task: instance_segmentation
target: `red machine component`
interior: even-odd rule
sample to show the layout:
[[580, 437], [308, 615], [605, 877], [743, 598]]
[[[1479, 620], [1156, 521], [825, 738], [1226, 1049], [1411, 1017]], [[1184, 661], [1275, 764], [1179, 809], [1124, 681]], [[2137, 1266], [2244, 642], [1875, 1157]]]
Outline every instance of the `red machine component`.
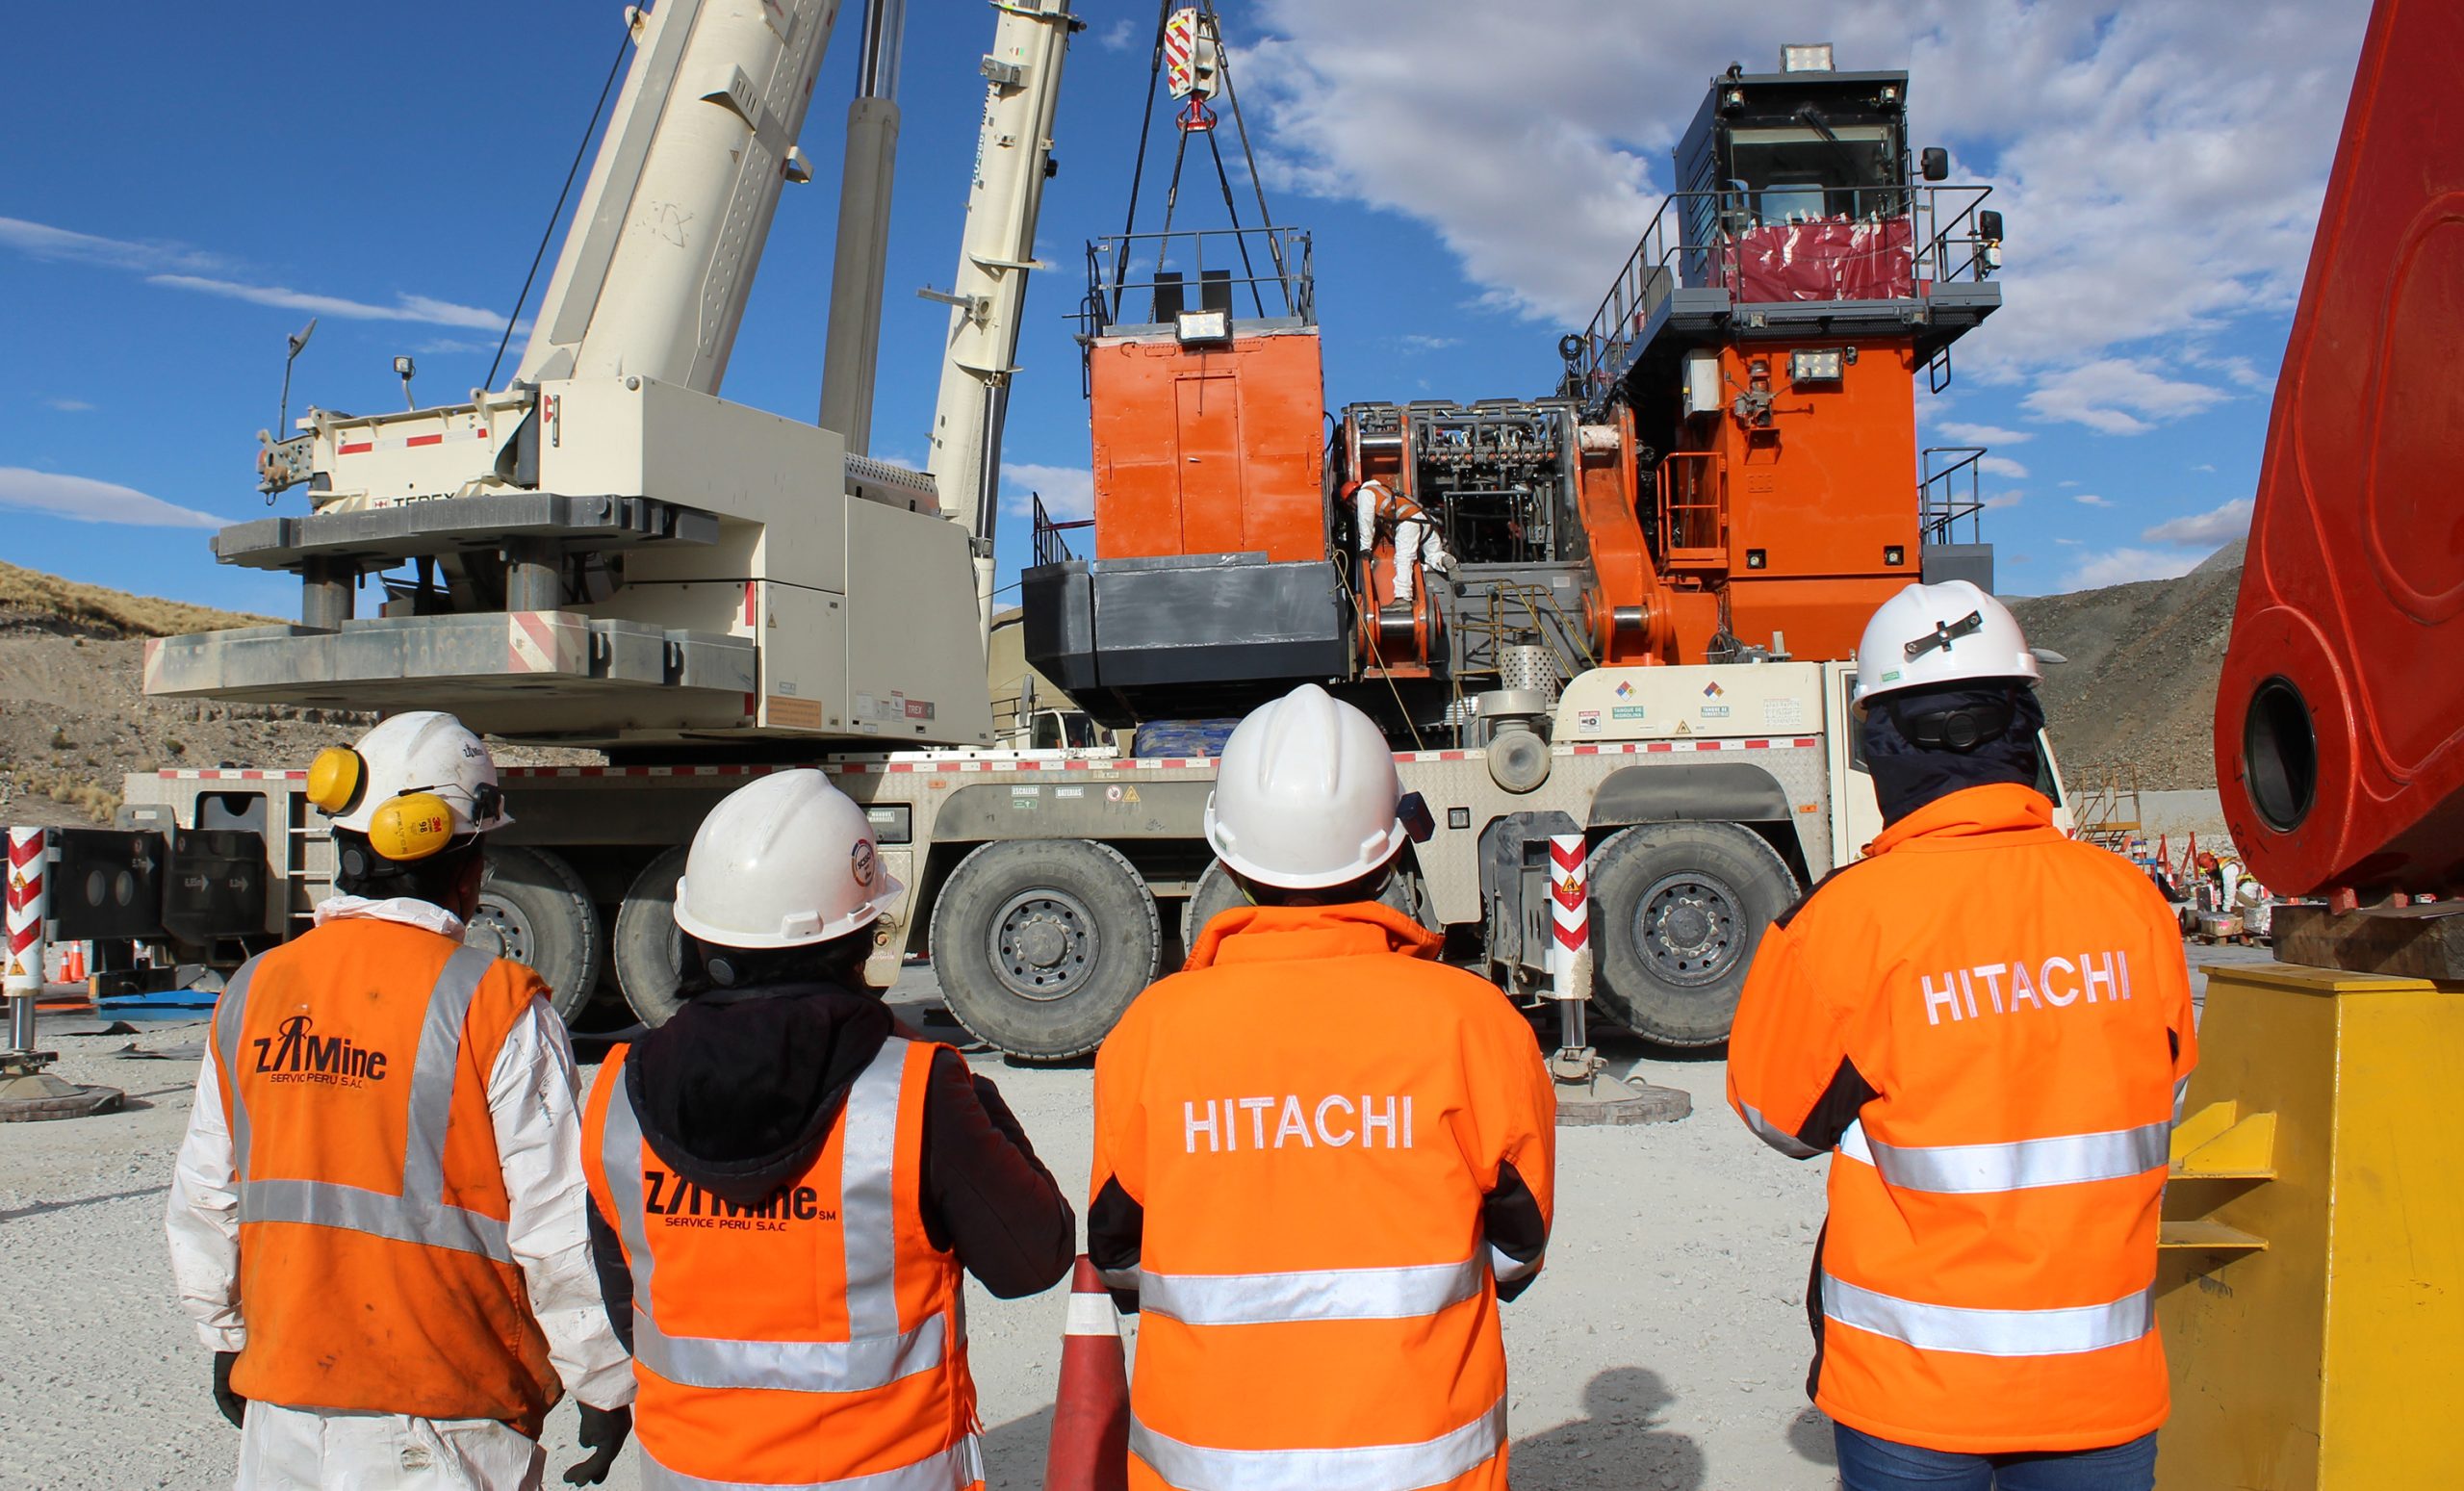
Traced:
[[2253, 873], [2277, 892], [2355, 895], [2456, 889], [2464, 881], [2464, 509], [2453, 492], [2454, 444], [2464, 429], [2464, 381], [2455, 369], [2464, 321], [2464, 112], [2453, 79], [2464, 75], [2464, 36], [2448, 6], [2381, 0], [2371, 21], [2277, 388], [2241, 590], [2218, 699], [2215, 752], [2226, 820]]

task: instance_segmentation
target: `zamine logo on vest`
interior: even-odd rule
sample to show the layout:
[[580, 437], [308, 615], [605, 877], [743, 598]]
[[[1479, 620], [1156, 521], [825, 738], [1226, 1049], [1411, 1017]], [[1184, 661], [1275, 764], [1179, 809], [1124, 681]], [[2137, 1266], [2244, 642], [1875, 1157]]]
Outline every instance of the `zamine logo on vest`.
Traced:
[[282, 1020], [274, 1037], [259, 1038], [251, 1041], [257, 1053], [254, 1069], [275, 1082], [310, 1082], [353, 1087], [385, 1079], [389, 1059], [386, 1053], [356, 1045], [346, 1036], [320, 1038], [313, 1035], [313, 1017], [300, 1014]]
[[730, 1230], [786, 1231], [793, 1222], [836, 1221], [838, 1212], [819, 1206], [817, 1189], [810, 1186], [783, 1187], [762, 1202], [749, 1206], [726, 1200], [686, 1180], [658, 1169], [644, 1169], [644, 1213], [669, 1226], [690, 1226]]
[[1248, 1118], [1246, 1147], [1259, 1150], [1323, 1145], [1340, 1148], [1357, 1142], [1363, 1149], [1377, 1147], [1381, 1132], [1387, 1148], [1412, 1148], [1413, 1097], [1409, 1094], [1353, 1098], [1339, 1093], [1322, 1096], [1311, 1106], [1296, 1093], [1204, 1100], [1184, 1102], [1185, 1151], [1197, 1154], [1199, 1136], [1204, 1135], [1208, 1153], [1237, 1152], [1244, 1147], [1242, 1117]]
[[1979, 1017], [1978, 987], [1983, 986], [1988, 1002], [1984, 1015], [2015, 1015], [2023, 1006], [2066, 1008], [2084, 1000], [2089, 1005], [2104, 1002], [2127, 1001], [2132, 995], [2127, 952], [2112, 950], [2100, 955], [2082, 953], [2076, 960], [2061, 955], [2049, 956], [2034, 966], [2022, 961], [1945, 970], [1938, 985], [1933, 975], [1920, 975], [1921, 992], [1929, 1024], [1939, 1024], [1945, 1010], [1953, 1021]]

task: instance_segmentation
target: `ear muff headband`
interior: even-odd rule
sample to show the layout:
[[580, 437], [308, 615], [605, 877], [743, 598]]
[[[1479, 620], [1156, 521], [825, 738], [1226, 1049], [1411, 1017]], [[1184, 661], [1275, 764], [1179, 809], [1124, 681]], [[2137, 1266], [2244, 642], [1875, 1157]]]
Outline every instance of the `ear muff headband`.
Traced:
[[354, 810], [365, 794], [368, 778], [366, 761], [354, 748], [329, 747], [321, 750], [313, 761], [308, 774], [306, 796], [310, 803], [331, 816], [340, 816]]
[[429, 858], [445, 849], [454, 837], [451, 807], [441, 797], [429, 791], [416, 791], [396, 796], [383, 803], [373, 811], [366, 834], [372, 850], [395, 862], [411, 862]]

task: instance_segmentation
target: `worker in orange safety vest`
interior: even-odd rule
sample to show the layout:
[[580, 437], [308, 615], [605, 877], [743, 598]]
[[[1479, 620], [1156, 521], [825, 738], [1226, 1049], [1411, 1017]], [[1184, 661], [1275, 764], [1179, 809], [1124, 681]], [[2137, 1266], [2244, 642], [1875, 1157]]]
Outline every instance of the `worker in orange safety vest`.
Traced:
[[861, 975], [882, 915], [902, 889], [881, 863], [865, 811], [813, 769], [761, 777], [722, 800], [696, 832], [672, 912], [685, 950], [687, 1001], [672, 1017], [604, 1062], [588, 1102], [584, 1149], [605, 1295], [634, 1353], [644, 1485], [657, 1488], [845, 1487], [850, 1491], [956, 1491], [984, 1481], [962, 1298], [962, 1268], [999, 1298], [1020, 1298], [1057, 1283], [1075, 1260], [1075, 1216], [989, 1082], [972, 1076], [958, 1052], [903, 1027]]
[[2173, 1123], [2196, 1050], [2191, 992], [2175, 917], [2148, 882], [2123, 859], [2063, 835], [2038, 784], [2041, 767], [2036, 658], [2010, 611], [1972, 583], [1912, 584], [1876, 612], [1858, 650], [1862, 751], [1886, 824], [1864, 857], [1835, 870], [1770, 928], [1759, 945], [1730, 1040], [1729, 1099], [1756, 1134], [1797, 1159], [1831, 1154], [1828, 1224], [1818, 1244], [1808, 1306], [1816, 1338], [1810, 1395], [1835, 1423], [1841, 1480], [1850, 1491], [1947, 1488], [1951, 1491], [2147, 1491], [2169, 1400], [2154, 1308], [2159, 1207]]
[[633, 1387], [625, 1351], [608, 1323], [593, 1264], [580, 1163], [578, 1090], [564, 1026], [535, 972], [463, 942], [486, 873], [482, 837], [511, 822], [486, 746], [449, 715], [421, 710], [385, 719], [354, 746], [322, 752], [307, 776], [306, 798], [331, 819], [340, 894], [318, 903], [313, 930], [243, 964], [219, 996], [166, 1219], [175, 1283], [215, 1360], [215, 1400], [242, 1433], [240, 1487], [405, 1486], [531, 1487], [540, 1483], [543, 1418], [564, 1391], [579, 1399], [586, 1458], [566, 1475], [575, 1483], [602, 1480], [626, 1436]]
[[1541, 1264], [1552, 1216], [1554, 1094], [1530, 1028], [1492, 985], [1434, 961], [1441, 938], [1378, 899], [1406, 849], [1406, 811], [1390, 748], [1366, 715], [1307, 684], [1245, 718], [1223, 747], [1204, 825], [1212, 846], [1252, 902], [1210, 920], [1183, 970], [1137, 998], [1097, 1054], [1088, 1251], [1125, 1307], [1142, 1309], [1129, 1426], [1130, 1485], [1219, 1491], [1506, 1486], [1506, 1366], [1497, 1307], [1530, 1285]]
[[1441, 528], [1415, 500], [1387, 486], [1380, 478], [1371, 476], [1353, 484], [1354, 532], [1360, 566], [1360, 584], [1365, 594], [1370, 586], [1370, 568], [1380, 537], [1391, 541], [1393, 557], [1393, 592], [1383, 606], [1408, 612], [1412, 609], [1419, 574], [1424, 568], [1450, 574], [1455, 563], [1445, 548]]

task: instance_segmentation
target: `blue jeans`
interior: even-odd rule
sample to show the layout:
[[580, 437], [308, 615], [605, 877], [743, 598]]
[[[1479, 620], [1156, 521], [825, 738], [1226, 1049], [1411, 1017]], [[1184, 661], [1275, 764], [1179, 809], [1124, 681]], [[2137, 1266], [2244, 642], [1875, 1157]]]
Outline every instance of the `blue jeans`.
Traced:
[[2152, 1433], [2120, 1445], [2097, 1450], [1981, 1455], [1949, 1452], [1907, 1445], [1865, 1434], [1843, 1424], [1835, 1424], [1837, 1467], [1844, 1491], [2153, 1491], [2157, 1437]]

